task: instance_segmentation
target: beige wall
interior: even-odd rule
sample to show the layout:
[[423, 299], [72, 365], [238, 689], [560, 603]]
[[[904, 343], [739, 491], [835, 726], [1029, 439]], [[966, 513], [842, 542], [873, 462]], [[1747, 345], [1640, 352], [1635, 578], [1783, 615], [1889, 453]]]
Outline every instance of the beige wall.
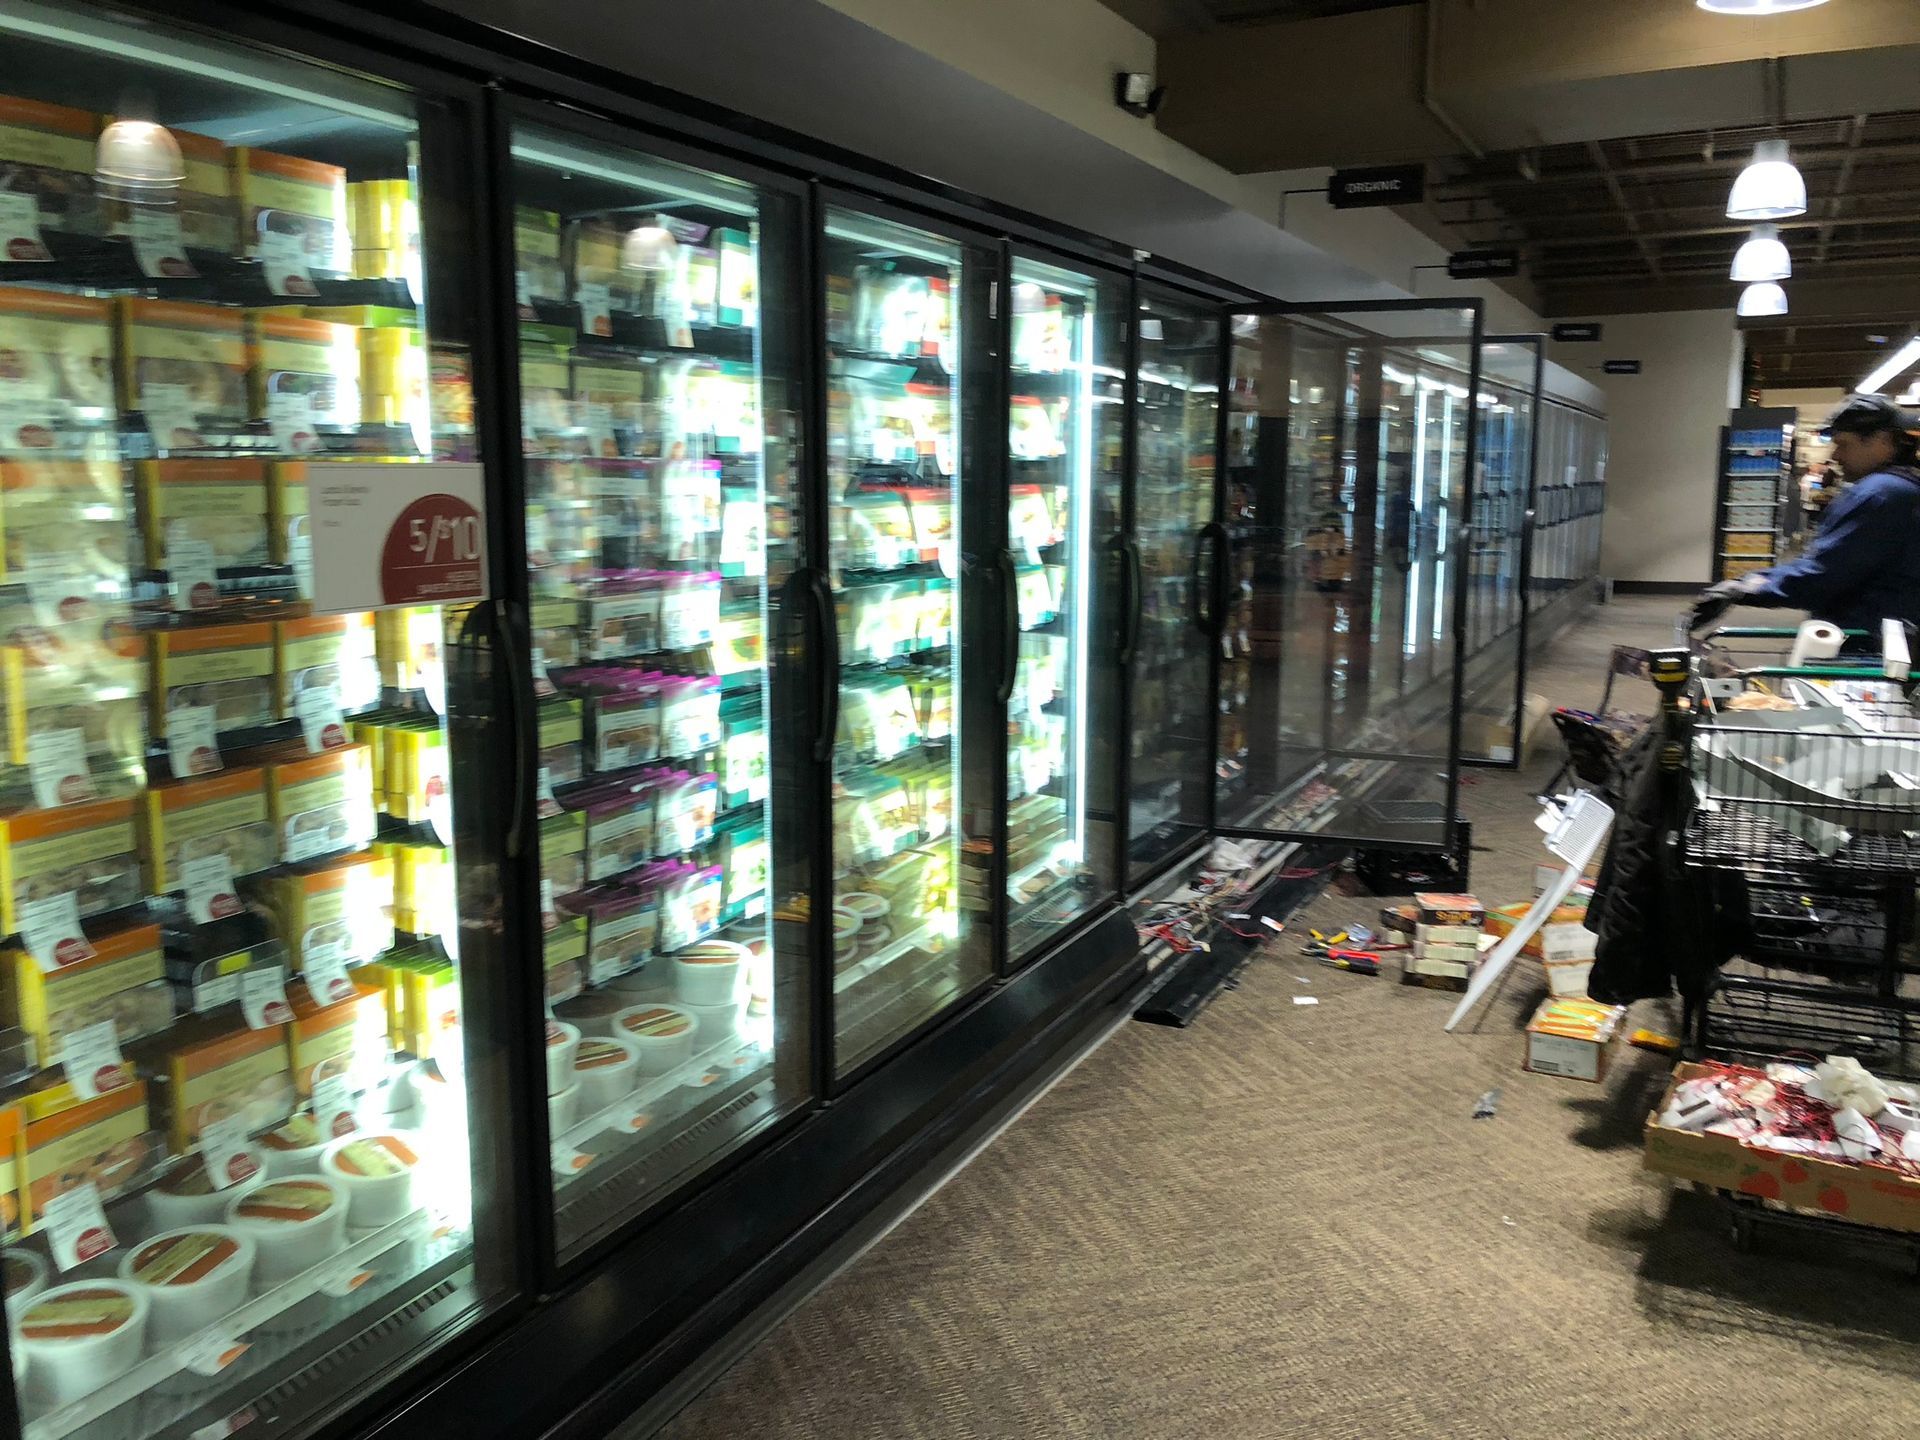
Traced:
[[[1550, 344], [1548, 357], [1593, 381], [1605, 392], [1609, 429], [1608, 485], [1601, 572], [1619, 581], [1707, 583], [1712, 575], [1711, 549], [1719, 433], [1738, 397], [1741, 343], [1731, 310], [1603, 316], [1604, 340], [1597, 344]], [[1638, 359], [1643, 366], [1639, 376], [1606, 376], [1601, 365], [1608, 359]]]

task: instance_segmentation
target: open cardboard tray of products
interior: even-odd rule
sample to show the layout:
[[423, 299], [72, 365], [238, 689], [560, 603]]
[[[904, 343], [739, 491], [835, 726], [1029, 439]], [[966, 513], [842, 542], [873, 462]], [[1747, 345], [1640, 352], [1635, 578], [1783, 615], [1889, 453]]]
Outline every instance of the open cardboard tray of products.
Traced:
[[1685, 1081], [1713, 1073], [1711, 1067], [1683, 1061], [1675, 1070], [1667, 1091], [1648, 1117], [1644, 1131], [1643, 1165], [1646, 1169], [1763, 1201], [1800, 1213], [1842, 1218], [1854, 1223], [1920, 1234], [1920, 1180], [1880, 1165], [1839, 1162], [1806, 1155], [1781, 1154], [1748, 1146], [1732, 1136], [1682, 1131], [1659, 1125], [1658, 1118], [1670, 1104], [1675, 1089]]

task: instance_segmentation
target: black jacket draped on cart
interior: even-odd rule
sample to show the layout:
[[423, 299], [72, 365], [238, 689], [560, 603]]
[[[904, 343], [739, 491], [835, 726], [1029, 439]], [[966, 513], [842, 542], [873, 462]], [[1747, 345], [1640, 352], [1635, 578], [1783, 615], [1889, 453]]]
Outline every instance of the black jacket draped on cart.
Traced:
[[[1716, 970], [1744, 946], [1748, 928], [1746, 887], [1736, 872], [1685, 867], [1681, 862], [1681, 841], [1694, 798], [1686, 765], [1662, 766], [1659, 762], [1664, 745], [1684, 743], [1681, 734], [1670, 739], [1665, 720], [1657, 716], [1621, 758], [1607, 797], [1617, 813], [1585, 923], [1598, 937], [1588, 988], [1591, 998], [1616, 1005], [1678, 993], [1688, 1000], [1702, 999]], [[1680, 716], [1673, 723], [1684, 728], [1692, 722]]]

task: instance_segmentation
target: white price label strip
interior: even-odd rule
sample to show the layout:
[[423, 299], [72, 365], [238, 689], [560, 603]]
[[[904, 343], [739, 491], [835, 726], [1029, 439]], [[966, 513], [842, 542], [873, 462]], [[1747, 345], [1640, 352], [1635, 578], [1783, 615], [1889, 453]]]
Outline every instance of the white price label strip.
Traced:
[[77, 728], [42, 731], [28, 735], [27, 748], [30, 781], [36, 804], [45, 809], [94, 798], [96, 791], [88, 768], [85, 732]]
[[117, 1241], [105, 1215], [97, 1188], [92, 1182], [87, 1182], [52, 1197], [44, 1206], [39, 1227], [48, 1233], [53, 1260], [63, 1272], [116, 1248]]
[[196, 923], [207, 924], [240, 914], [244, 907], [239, 897], [230, 857], [225, 852], [186, 860], [180, 866], [180, 879], [185, 891], [188, 914]]
[[61, 1054], [61, 1065], [74, 1091], [85, 1101], [120, 1088], [128, 1083], [118, 1042], [116, 1023], [110, 1019], [73, 1029], [65, 1036]]
[[305, 742], [311, 754], [346, 746], [348, 738], [345, 728], [339, 691], [336, 686], [322, 686], [302, 691], [296, 699], [296, 709]]
[[19, 907], [20, 929], [29, 952], [43, 971], [50, 972], [62, 966], [93, 958], [96, 953], [81, 929], [77, 898], [73, 891], [64, 891], [54, 895], [26, 902]]
[[216, 711], [214, 707], [201, 705], [170, 710], [167, 715], [167, 741], [172, 774], [176, 779], [215, 773], [224, 768], [216, 734]]
[[293, 1013], [286, 997], [284, 970], [277, 966], [264, 966], [244, 972], [240, 978], [240, 997], [243, 1013], [250, 1028], [261, 1029], [286, 1023], [292, 1019]]
[[199, 1140], [200, 1149], [208, 1179], [215, 1189], [224, 1189], [252, 1178], [259, 1169], [248, 1147], [249, 1134], [244, 1114], [232, 1114], [208, 1121], [201, 1126]]

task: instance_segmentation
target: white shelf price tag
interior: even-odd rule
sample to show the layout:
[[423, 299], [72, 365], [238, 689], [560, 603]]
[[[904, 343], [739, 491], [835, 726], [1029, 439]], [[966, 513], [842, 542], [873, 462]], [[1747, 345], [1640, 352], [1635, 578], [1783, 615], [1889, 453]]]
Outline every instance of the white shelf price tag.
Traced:
[[259, 1168], [247, 1146], [249, 1137], [244, 1114], [238, 1113], [207, 1121], [201, 1126], [199, 1138], [200, 1150], [209, 1181], [215, 1189], [224, 1189], [252, 1178]]
[[278, 966], [264, 966], [244, 972], [240, 978], [240, 997], [243, 1013], [250, 1028], [261, 1029], [286, 1023], [294, 1017], [286, 997], [285, 972]]
[[308, 945], [302, 958], [302, 979], [316, 1003], [325, 1006], [351, 999], [356, 992], [347, 972], [345, 945], [340, 942], [320, 945]]
[[118, 1042], [116, 1022], [110, 1019], [70, 1030], [65, 1037], [61, 1053], [61, 1065], [72, 1088], [84, 1100], [91, 1100], [102, 1094], [121, 1088], [128, 1083]]
[[81, 929], [76, 893], [63, 890], [57, 894], [22, 903], [19, 911], [20, 929], [29, 952], [43, 971], [51, 972], [62, 966], [93, 958], [96, 952]]
[[348, 738], [345, 728], [339, 691], [336, 686], [321, 686], [301, 691], [296, 700], [296, 710], [305, 742], [311, 754], [346, 746]]
[[308, 267], [304, 236], [267, 230], [260, 234], [259, 251], [264, 277], [269, 290], [276, 295], [304, 298], [316, 298], [318, 291]]
[[350, 1133], [359, 1126], [354, 1111], [351, 1089], [346, 1075], [333, 1074], [316, 1077], [313, 1087], [313, 1113], [316, 1126], [322, 1136], [338, 1138]]
[[315, 424], [312, 395], [302, 392], [275, 392], [268, 396], [268, 422], [276, 449], [295, 454], [310, 453], [319, 447], [319, 439]]
[[0, 259], [11, 261], [50, 261], [53, 257], [44, 242], [40, 228], [37, 200], [33, 194], [14, 191], [0, 191]]
[[27, 744], [29, 776], [35, 803], [45, 809], [94, 798], [96, 791], [87, 764], [85, 732], [78, 728], [42, 731], [28, 735]]
[[177, 209], [142, 205], [133, 208], [129, 230], [129, 236], [138, 266], [143, 274], [151, 278], [196, 278], [198, 273], [186, 256], [181, 220]]
[[167, 714], [167, 741], [172, 774], [176, 779], [219, 772], [224, 766], [216, 735], [216, 711], [214, 707], [201, 705], [170, 710]]
[[243, 909], [229, 856], [222, 852], [183, 861], [180, 866], [180, 878], [186, 893], [186, 908], [191, 919], [200, 924], [207, 924], [239, 914]]
[[184, 611], [204, 611], [219, 608], [220, 596], [215, 550], [210, 541], [188, 537], [177, 524], [169, 536], [166, 556], [174, 609]]
[[224, 1335], [203, 1333], [180, 1347], [175, 1354], [182, 1368], [202, 1376], [210, 1377], [218, 1375], [241, 1357], [250, 1348], [249, 1344]]
[[44, 1206], [40, 1225], [48, 1232], [52, 1256], [57, 1266], [64, 1272], [116, 1248], [117, 1241], [104, 1213], [97, 1187], [90, 1181], [51, 1197]]

